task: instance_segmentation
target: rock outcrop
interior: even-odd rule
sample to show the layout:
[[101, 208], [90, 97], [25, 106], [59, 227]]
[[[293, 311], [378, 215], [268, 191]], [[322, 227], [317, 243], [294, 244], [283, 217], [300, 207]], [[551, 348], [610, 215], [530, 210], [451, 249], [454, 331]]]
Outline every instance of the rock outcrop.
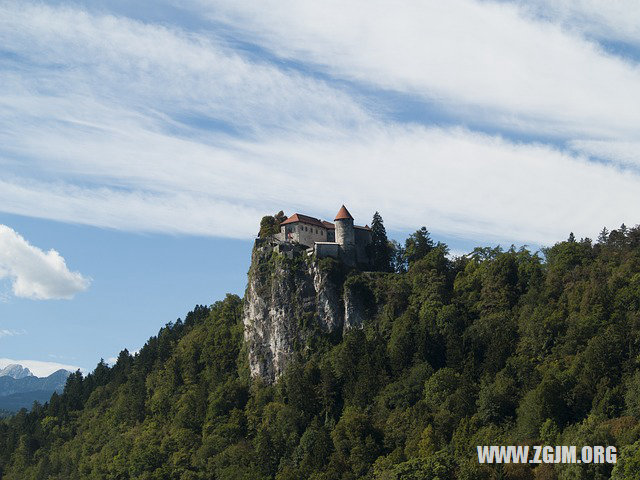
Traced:
[[[289, 244], [272, 243], [258, 239], [253, 250], [244, 307], [244, 335], [248, 352], [251, 375], [271, 384], [281, 375], [296, 351], [305, 351], [314, 337], [321, 335], [340, 338], [345, 327], [361, 325], [362, 319], [358, 317], [357, 305], [343, 294], [344, 277], [342, 265], [331, 259], [318, 260], [307, 253], [304, 248]], [[349, 323], [345, 325], [345, 301], [349, 312]]]

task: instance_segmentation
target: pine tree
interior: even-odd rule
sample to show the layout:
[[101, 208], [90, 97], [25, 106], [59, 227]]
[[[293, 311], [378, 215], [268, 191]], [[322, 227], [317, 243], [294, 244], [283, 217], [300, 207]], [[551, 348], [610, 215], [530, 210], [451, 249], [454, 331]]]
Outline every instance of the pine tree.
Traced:
[[609, 232], [607, 228], [605, 226], [600, 233], [597, 240], [599, 244], [605, 244], [608, 242]]
[[408, 266], [426, 256], [435, 246], [434, 242], [431, 238], [427, 229], [423, 226], [418, 230], [407, 238], [405, 242], [405, 252], [404, 252], [406, 263]]
[[373, 266], [375, 270], [380, 271], [387, 272], [391, 271], [391, 252], [389, 247], [389, 243], [381, 215], [376, 211], [373, 216], [371, 228], [372, 232], [372, 242], [370, 250]]
[[389, 242], [389, 246], [391, 253], [391, 271], [398, 273], [405, 273], [407, 269], [404, 247], [398, 242], [394, 240]]

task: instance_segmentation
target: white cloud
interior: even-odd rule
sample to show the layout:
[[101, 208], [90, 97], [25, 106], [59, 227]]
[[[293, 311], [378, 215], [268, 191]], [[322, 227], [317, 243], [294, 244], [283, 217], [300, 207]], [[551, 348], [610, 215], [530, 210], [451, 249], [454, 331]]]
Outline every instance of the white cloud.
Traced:
[[25, 330], [18, 330], [4, 329], [0, 329], [0, 338], [5, 337], [9, 337], [21, 335], [27, 334]]
[[56, 251], [52, 249], [46, 252], [29, 244], [25, 239], [12, 229], [5, 225], [0, 225], [0, 279], [7, 278], [12, 282], [12, 291], [15, 296], [34, 299], [70, 299], [77, 293], [87, 289], [90, 281], [77, 272], [68, 271], [64, 258]]
[[588, 155], [594, 156], [611, 162], [636, 168], [640, 168], [640, 140], [636, 141], [595, 140], [586, 140], [575, 140], [571, 141], [571, 145], [575, 150], [580, 151]]
[[[356, 217], [365, 223], [375, 209], [382, 211], [388, 228], [398, 230], [414, 229], [424, 222], [434, 229], [472, 238], [544, 243], [552, 243], [573, 230], [577, 235], [594, 235], [604, 225], [633, 224], [636, 217], [636, 192], [640, 190], [640, 176], [613, 166], [590, 162], [584, 157], [539, 144], [520, 144], [496, 137], [474, 133], [464, 129], [443, 129], [415, 126], [409, 129], [382, 127], [355, 132], [348, 138], [309, 139], [303, 135], [235, 144], [233, 155], [212, 148], [183, 162], [184, 173], [174, 170], [171, 188], [155, 195], [60, 185], [8, 182], [0, 183], [0, 204], [14, 207], [14, 213], [39, 216], [41, 204], [48, 204], [47, 215], [62, 220], [137, 230], [164, 231], [236, 237], [247, 237], [254, 233], [261, 214], [282, 208], [315, 213], [329, 218], [343, 201], [347, 203]], [[215, 176], [216, 166], [200, 162], [208, 156], [230, 155], [231, 164], [255, 166], [255, 172], [246, 175], [220, 174], [218, 181], [226, 184], [229, 202], [220, 202], [215, 192], [207, 193], [209, 175]], [[122, 165], [119, 181], [126, 182], [135, 175]], [[157, 166], [172, 171], [170, 157], [158, 160]], [[150, 185], [163, 183], [150, 172], [146, 179]], [[240, 208], [232, 203], [234, 189], [237, 203], [253, 206]], [[193, 170], [200, 172], [200, 179], [193, 177]]]
[[[637, 217], [634, 207], [640, 183], [639, 175], [607, 165], [589, 162], [586, 158], [539, 144], [520, 144], [462, 129], [443, 129], [415, 127], [362, 132], [345, 141], [325, 144], [289, 139], [271, 147], [282, 158], [295, 158], [305, 169], [298, 186], [291, 176], [291, 198], [305, 198], [304, 189], [315, 192], [311, 211], [322, 211], [328, 216], [335, 213], [331, 208], [337, 198], [345, 201], [358, 219], [370, 215], [373, 208], [382, 211], [388, 228], [398, 230], [418, 227], [422, 223], [449, 233], [479, 239], [510, 239], [524, 242], [553, 243], [573, 230], [578, 235], [594, 235], [604, 225], [616, 226]], [[329, 189], [325, 187], [324, 169], [335, 172]]]
[[297, 130], [310, 125], [337, 125], [345, 127], [351, 122], [365, 117], [360, 107], [347, 95], [309, 77], [282, 70], [265, 62], [250, 62], [216, 38], [193, 34], [159, 25], [151, 25], [108, 15], [92, 15], [77, 9], [9, 1], [0, 6], [0, 40], [5, 50], [20, 58], [22, 68], [8, 69], [1, 76], [4, 86], [0, 101], [7, 110], [11, 126], [23, 119], [45, 119], [51, 124], [69, 124], [80, 130], [100, 130], [108, 134], [126, 134], [132, 121], [153, 130], [162, 124], [180, 132], [183, 123], [195, 118], [222, 123], [249, 132], [269, 127], [296, 126]]
[[458, 0], [417, 2], [409, 0], [395, 2], [360, 0], [346, 3], [336, 0], [322, 2], [293, 0], [269, 0], [242, 2], [230, 0], [197, 0], [191, 4], [208, 11], [211, 18], [231, 25], [245, 37], [283, 57], [318, 65], [333, 75], [382, 88], [411, 93], [433, 101], [479, 123], [550, 135], [585, 134], [607, 136], [636, 135], [640, 112], [635, 106], [640, 99], [640, 69], [634, 64], [606, 53], [596, 44], [553, 23], [525, 17], [518, 5], [490, 1]]
[[606, 2], [599, 0], [516, 0], [523, 10], [554, 22], [560, 23], [567, 28], [579, 31], [597, 38], [609, 40], [615, 40], [637, 45], [640, 45], [640, 24], [638, 20], [640, 16], [640, 4], [635, 0], [618, 0]]
[[85, 369], [76, 366], [63, 364], [54, 362], [49, 362], [33, 360], [17, 360], [6, 358], [0, 358], [0, 369], [12, 364], [18, 364], [29, 369], [36, 377], [45, 377], [50, 375], [56, 371], [62, 369], [74, 372], [79, 369], [84, 373], [86, 373]]
[[[277, 62], [249, 55], [214, 36], [75, 9], [5, 1], [0, 7], [0, 42], [11, 55], [2, 63], [0, 102], [0, 208], [5, 212], [127, 230], [211, 235], [246, 238], [255, 234], [260, 215], [282, 209], [332, 217], [340, 203], [346, 202], [359, 221], [366, 222], [374, 210], [381, 210], [389, 229], [415, 229], [426, 222], [430, 229], [476, 239], [551, 243], [573, 231], [578, 235], [595, 235], [601, 227], [636, 223], [640, 176], [619, 166], [631, 162], [611, 146], [638, 142], [640, 75], [637, 65], [611, 55], [559, 24], [528, 18], [517, 5], [453, 0], [446, 2], [406, 2], [389, 7], [385, 2], [213, 2], [207, 12], [239, 37], [318, 71], [306, 74]], [[461, 124], [481, 124], [556, 136], [572, 148], [513, 141], [461, 127], [440, 128], [399, 123], [363, 93], [353, 94], [359, 84], [400, 91], [450, 110]], [[607, 144], [613, 165], [589, 161], [598, 146]], [[344, 80], [355, 82], [355, 87], [344, 88]], [[317, 72], [334, 78], [323, 82]]]
[[[76, 223], [134, 231], [181, 233], [241, 238], [255, 234], [257, 220], [263, 214], [259, 207], [242, 206], [229, 200], [221, 200], [212, 195], [200, 194], [190, 191], [157, 190], [152, 192], [136, 190], [132, 191], [104, 187], [94, 188], [80, 187], [73, 184], [24, 181], [13, 179], [9, 181], [0, 181], [0, 198], [4, 211], [18, 214]], [[232, 178], [223, 177], [239, 187], [242, 183]], [[125, 182], [126, 172], [119, 172]], [[153, 183], [153, 175], [149, 175], [148, 181]], [[181, 184], [182, 188], [187, 189], [189, 185]], [[170, 163], [172, 158], [166, 158], [165, 162]], [[41, 209], [43, 204], [48, 206], [46, 210]]]

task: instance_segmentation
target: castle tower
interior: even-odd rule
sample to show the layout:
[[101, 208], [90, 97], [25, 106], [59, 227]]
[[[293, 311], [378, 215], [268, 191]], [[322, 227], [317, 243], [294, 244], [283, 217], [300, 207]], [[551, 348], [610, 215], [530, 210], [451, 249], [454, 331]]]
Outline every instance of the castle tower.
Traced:
[[353, 218], [344, 205], [342, 205], [334, 220], [335, 222], [335, 241], [340, 245], [340, 249], [344, 259], [348, 263], [355, 263], [355, 239], [354, 220]]

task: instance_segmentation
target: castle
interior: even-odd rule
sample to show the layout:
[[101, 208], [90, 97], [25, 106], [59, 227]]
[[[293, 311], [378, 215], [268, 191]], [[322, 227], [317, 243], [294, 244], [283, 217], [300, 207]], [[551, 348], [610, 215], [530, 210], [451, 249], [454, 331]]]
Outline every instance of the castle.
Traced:
[[354, 219], [343, 204], [335, 218], [333, 223], [302, 214], [296, 213], [280, 224], [280, 232], [274, 237], [281, 242], [290, 243], [296, 243], [307, 247], [309, 252], [314, 254], [319, 258], [330, 257], [339, 259], [348, 265], [370, 265], [370, 260], [367, 247], [372, 243], [372, 233], [369, 226], [360, 226], [354, 225]]

